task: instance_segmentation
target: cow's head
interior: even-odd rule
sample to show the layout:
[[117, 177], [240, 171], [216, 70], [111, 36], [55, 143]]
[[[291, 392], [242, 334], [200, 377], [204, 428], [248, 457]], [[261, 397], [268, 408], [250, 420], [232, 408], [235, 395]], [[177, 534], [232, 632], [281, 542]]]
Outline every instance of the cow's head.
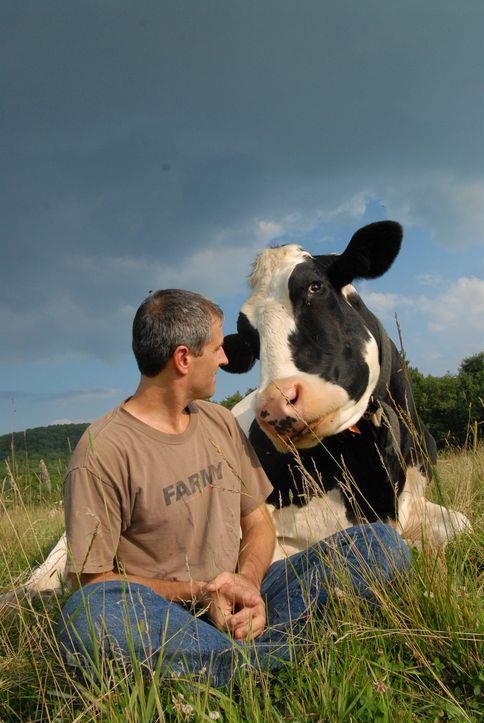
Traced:
[[229, 360], [226, 370], [239, 373], [247, 371], [260, 359], [260, 383], [256, 406], [256, 414], [259, 424], [280, 451], [286, 451], [289, 439], [298, 449], [314, 446], [320, 438], [336, 434], [354, 425], [365, 411], [380, 374], [379, 353], [376, 335], [371, 333], [368, 322], [370, 315], [350, 283], [357, 278], [376, 278], [387, 271], [399, 252], [402, 236], [402, 226], [390, 220], [369, 225], [356, 232], [343, 254], [312, 256], [297, 245], [288, 245], [263, 251], [256, 260], [249, 281], [252, 293], [241, 309], [237, 325], [238, 333], [225, 338], [224, 348]]

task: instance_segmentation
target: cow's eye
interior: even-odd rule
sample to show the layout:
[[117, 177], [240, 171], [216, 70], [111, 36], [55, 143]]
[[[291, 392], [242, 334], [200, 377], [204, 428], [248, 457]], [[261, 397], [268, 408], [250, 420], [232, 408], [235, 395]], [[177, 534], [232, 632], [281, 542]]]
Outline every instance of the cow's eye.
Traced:
[[309, 284], [309, 285], [307, 290], [309, 294], [313, 294], [318, 292], [322, 289], [321, 288], [322, 285], [320, 281], [314, 281]]

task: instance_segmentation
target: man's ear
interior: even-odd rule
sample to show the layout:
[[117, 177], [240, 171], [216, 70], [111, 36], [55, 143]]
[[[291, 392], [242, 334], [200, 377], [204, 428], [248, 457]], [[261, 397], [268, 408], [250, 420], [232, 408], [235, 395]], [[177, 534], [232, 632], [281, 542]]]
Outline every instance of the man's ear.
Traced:
[[174, 367], [180, 374], [184, 375], [188, 374], [191, 353], [188, 347], [183, 345], [179, 345], [175, 350], [171, 358], [173, 362]]
[[399, 223], [392, 221], [381, 221], [364, 226], [354, 234], [345, 251], [339, 256], [335, 256], [335, 260], [328, 269], [328, 276], [332, 284], [339, 289], [358, 278], [369, 279], [376, 278], [382, 275], [389, 269], [399, 252], [404, 231]]
[[232, 373], [244, 373], [250, 370], [253, 366], [257, 358], [256, 354], [251, 345], [242, 334], [235, 333], [224, 337], [223, 348], [228, 360], [228, 364], [221, 366], [222, 370]]

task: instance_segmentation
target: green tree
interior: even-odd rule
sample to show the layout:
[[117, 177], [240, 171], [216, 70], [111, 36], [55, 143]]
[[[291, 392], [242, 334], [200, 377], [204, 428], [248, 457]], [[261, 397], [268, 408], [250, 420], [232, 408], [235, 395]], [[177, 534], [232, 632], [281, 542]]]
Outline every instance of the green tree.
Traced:
[[483, 421], [484, 413], [484, 352], [480, 352], [463, 360], [459, 368], [458, 377], [458, 381], [460, 393], [460, 401], [463, 408], [461, 413], [472, 432], [472, 441], [475, 434], [478, 438], [482, 438], [484, 425]]
[[434, 436], [439, 447], [449, 444], [460, 445], [473, 442], [475, 430], [482, 439], [483, 429], [484, 367], [484, 351], [462, 361], [457, 375], [447, 374], [441, 377], [430, 375], [425, 376], [415, 368], [409, 367], [409, 372], [412, 383], [417, 411]]
[[[462, 362], [459, 368], [459, 375], [463, 375], [465, 374], [470, 376], [477, 381], [479, 379], [482, 386], [484, 383], [484, 352], [480, 352], [472, 356], [465, 358]], [[483, 390], [481, 385], [481, 391]]]
[[246, 396], [255, 390], [252, 388], [248, 388], [244, 394], [241, 394], [238, 390], [233, 394], [225, 398], [218, 403], [230, 410], [239, 402]]

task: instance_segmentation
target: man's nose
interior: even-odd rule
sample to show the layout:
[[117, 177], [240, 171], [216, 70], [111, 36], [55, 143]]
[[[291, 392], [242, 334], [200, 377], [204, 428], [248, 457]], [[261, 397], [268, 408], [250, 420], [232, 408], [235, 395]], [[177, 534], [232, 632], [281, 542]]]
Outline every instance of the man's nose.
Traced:
[[221, 351], [221, 358], [219, 361], [219, 366], [222, 366], [228, 364], [228, 359], [222, 346]]

